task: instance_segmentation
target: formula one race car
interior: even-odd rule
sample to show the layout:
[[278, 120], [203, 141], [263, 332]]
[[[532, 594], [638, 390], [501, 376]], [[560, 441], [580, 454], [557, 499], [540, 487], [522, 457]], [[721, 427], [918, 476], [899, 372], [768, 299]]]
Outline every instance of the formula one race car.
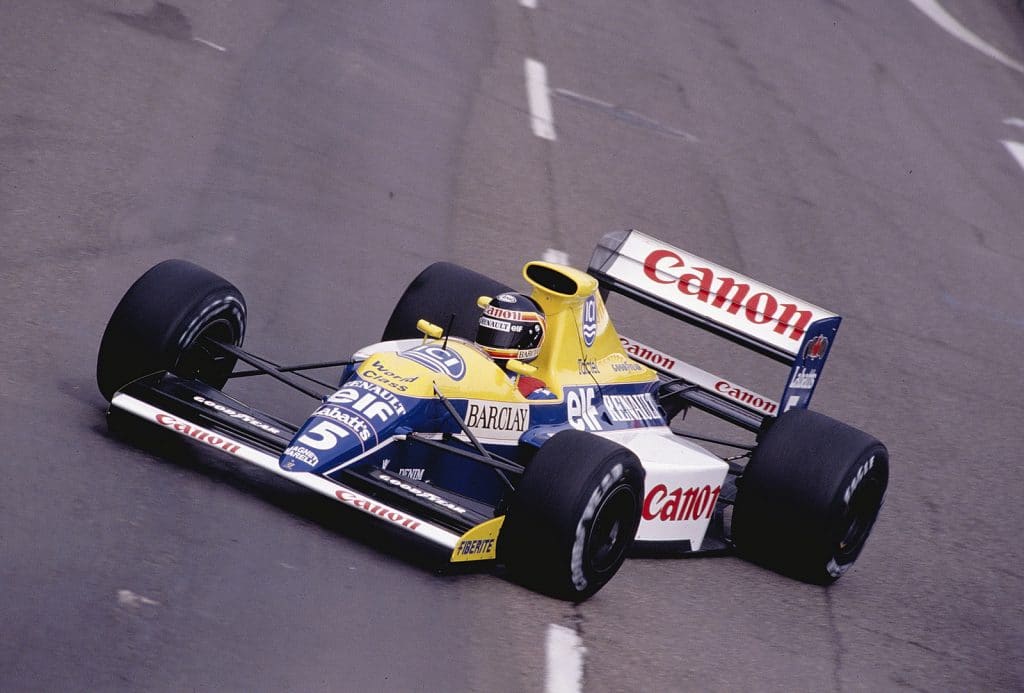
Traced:
[[[384, 329], [383, 340], [342, 361], [282, 366], [241, 349], [247, 319], [245, 300], [232, 283], [181, 259], [160, 262], [132, 285], [111, 316], [100, 347], [96, 376], [112, 417], [126, 412], [267, 470], [444, 548], [452, 562], [497, 560], [518, 582], [554, 596], [579, 601], [593, 595], [614, 575], [631, 549], [677, 554], [731, 551], [809, 583], [829, 584], [853, 564], [874, 524], [888, 481], [887, 448], [867, 434], [807, 409], [840, 323], [835, 315], [633, 230], [605, 235], [593, 255], [588, 273], [550, 262], [530, 262], [522, 269], [531, 297], [455, 264], [430, 265], [406, 288]], [[604, 306], [612, 291], [791, 366], [781, 400], [775, 401], [617, 333]], [[222, 388], [233, 377], [267, 374], [317, 401], [303, 424], [292, 424], [227, 396]], [[694, 407], [758, 435], [739, 455], [719, 456], [693, 440], [721, 446], [731, 443], [675, 432], [668, 424]], [[326, 382], [308, 375], [312, 369], [343, 368], [339, 380]]]

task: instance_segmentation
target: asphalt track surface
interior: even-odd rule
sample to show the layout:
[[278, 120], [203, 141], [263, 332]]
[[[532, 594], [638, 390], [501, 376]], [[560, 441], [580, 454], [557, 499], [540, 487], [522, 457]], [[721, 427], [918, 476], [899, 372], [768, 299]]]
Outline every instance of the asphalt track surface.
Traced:
[[[1020, 690], [1024, 685], [1021, 435], [1024, 319], [1024, 171], [1001, 141], [1024, 141], [1024, 128], [1003, 121], [1024, 117], [1024, 76], [957, 41], [906, 1], [751, 3], [539, 1], [351, 3], [310, 0], [156, 4], [143, 0], [0, 0], [0, 441], [0, 686], [1, 690], [542, 690], [546, 634], [550, 623], [575, 629], [585, 648], [585, 690]], [[879, 523], [856, 567], [829, 590], [800, 584], [736, 559], [631, 560], [600, 594], [580, 607], [548, 600], [489, 573], [437, 574], [430, 559], [327, 501], [183, 442], [129, 445], [108, 434], [93, 374], [97, 344], [112, 307], [137, 274], [168, 256], [192, 259], [233, 280], [248, 297], [250, 349], [287, 361], [338, 357], [376, 339], [406, 281], [431, 260], [454, 259], [513, 283], [521, 263], [552, 247], [583, 266], [601, 233], [632, 226], [836, 311], [846, 317], [814, 407], [879, 436], [892, 451], [892, 481]], [[612, 302], [620, 329], [769, 393], [781, 388], [783, 374], [656, 317]], [[953, 16], [1015, 60], [1024, 61], [1024, 22], [1015, 1], [944, 0]], [[527, 56], [547, 65], [557, 140], [532, 134], [522, 67]], [[306, 405], [271, 384], [246, 383], [241, 392], [284, 414]]]

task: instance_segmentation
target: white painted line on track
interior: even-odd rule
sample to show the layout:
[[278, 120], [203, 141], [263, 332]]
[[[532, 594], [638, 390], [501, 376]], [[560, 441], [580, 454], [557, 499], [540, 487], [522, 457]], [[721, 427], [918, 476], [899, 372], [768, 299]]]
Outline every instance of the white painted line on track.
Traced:
[[583, 676], [583, 662], [586, 651], [577, 633], [573, 629], [549, 623], [546, 640], [546, 666], [545, 689], [546, 693], [577, 693], [582, 690]]
[[1014, 117], [1003, 119], [1003, 124], [1024, 128], [1024, 119]]
[[1022, 169], [1024, 169], [1024, 143], [1006, 140], [1002, 140], [1001, 142], [1015, 159]]
[[969, 45], [982, 53], [1019, 72], [1024, 73], [1024, 65], [1006, 55], [982, 39], [960, 23], [951, 15], [935, 0], [907, 0], [946, 31], [958, 39]]
[[193, 37], [193, 41], [197, 42], [201, 44], [222, 52], [226, 52], [226, 48], [217, 44], [202, 38], [198, 37]]
[[547, 79], [547, 71], [544, 64], [530, 58], [525, 58], [525, 69], [526, 83], [532, 130], [536, 136], [553, 141], [556, 140], [551, 103]]
[[569, 265], [569, 255], [564, 251], [548, 248], [542, 254], [541, 260], [548, 262], [565, 265]]
[[519, 0], [519, 4], [524, 7], [531, 9], [536, 9], [537, 5], [537, 0]]

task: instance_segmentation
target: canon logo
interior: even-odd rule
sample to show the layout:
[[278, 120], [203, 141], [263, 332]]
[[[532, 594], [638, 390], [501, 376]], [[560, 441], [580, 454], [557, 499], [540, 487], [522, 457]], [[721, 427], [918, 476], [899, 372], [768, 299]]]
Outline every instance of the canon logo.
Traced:
[[693, 487], [687, 489], [677, 488], [670, 490], [663, 484], [658, 484], [649, 491], [645, 498], [641, 514], [646, 521], [678, 521], [706, 519], [711, 517], [721, 490], [720, 486], [713, 489], [709, 486]]
[[724, 380], [718, 380], [714, 385], [715, 391], [747, 405], [753, 408], [764, 412], [768, 414], [775, 414], [778, 407], [776, 403], [763, 397]]
[[[768, 292], [762, 291], [751, 293], [751, 285], [728, 276], [716, 276], [710, 268], [694, 266], [677, 278], [669, 274], [669, 270], [685, 267], [684, 260], [674, 250], [658, 249], [649, 253], [644, 261], [644, 274], [650, 280], [659, 284], [676, 284], [678, 291], [686, 296], [693, 296], [714, 308], [723, 310], [734, 315], [741, 314], [749, 322], [760, 325], [775, 322], [774, 332], [794, 341], [800, 341], [812, 319], [812, 311], [798, 308], [796, 304], [783, 302]], [[792, 328], [787, 336], [787, 328]]]
[[335, 495], [342, 502], [406, 528], [414, 531], [420, 526], [420, 522], [388, 507], [346, 490], [338, 490]]

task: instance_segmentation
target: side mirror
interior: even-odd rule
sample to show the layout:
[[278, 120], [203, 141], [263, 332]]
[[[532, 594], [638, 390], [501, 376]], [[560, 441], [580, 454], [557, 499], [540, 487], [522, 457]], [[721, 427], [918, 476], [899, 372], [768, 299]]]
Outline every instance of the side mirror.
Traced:
[[537, 368], [516, 359], [509, 359], [506, 363], [507, 370], [520, 375], [532, 376], [537, 372]]
[[436, 339], [440, 339], [443, 334], [443, 329], [435, 324], [431, 323], [424, 319], [419, 319], [416, 325], [417, 330], [421, 332], [426, 337], [430, 337]]

